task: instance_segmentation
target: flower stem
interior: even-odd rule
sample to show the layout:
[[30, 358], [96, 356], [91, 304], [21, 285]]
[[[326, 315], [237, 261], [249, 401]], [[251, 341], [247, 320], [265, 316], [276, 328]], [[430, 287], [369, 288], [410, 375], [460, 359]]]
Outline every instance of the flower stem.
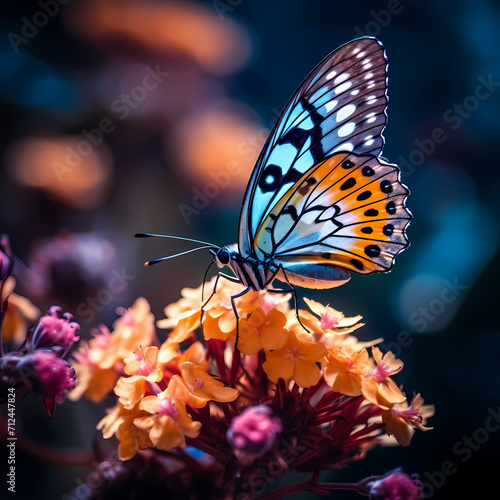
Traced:
[[260, 497], [258, 500], [279, 500], [284, 498], [288, 495], [301, 492], [311, 492], [323, 495], [327, 495], [330, 490], [357, 490], [357, 483], [315, 483], [310, 480], [307, 481], [294, 485], [287, 486], [274, 491]]

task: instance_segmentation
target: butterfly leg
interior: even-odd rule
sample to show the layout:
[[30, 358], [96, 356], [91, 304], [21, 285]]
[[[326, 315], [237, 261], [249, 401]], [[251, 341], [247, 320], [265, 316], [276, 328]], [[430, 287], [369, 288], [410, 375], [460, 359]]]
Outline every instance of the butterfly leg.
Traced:
[[231, 300], [232, 306], [236, 319], [237, 326], [236, 330], [235, 349], [239, 352], [237, 345], [238, 345], [239, 335], [239, 316], [236, 308], [235, 299], [241, 297], [253, 289], [251, 287], [247, 287], [246, 289], [239, 293], [233, 296], [231, 296]]
[[[201, 307], [200, 320], [200, 326], [202, 325], [204, 312], [204, 308], [210, 301], [216, 293], [217, 286], [220, 278], [224, 278], [234, 283], [241, 283], [241, 281], [237, 278], [227, 275], [223, 273], [218, 273], [215, 282], [213, 290], [209, 298], [203, 303]], [[203, 300], [203, 291], [202, 293], [202, 302]], [[233, 310], [234, 308], [234, 303], [233, 305]], [[238, 294], [236, 297], [239, 296]]]
[[276, 290], [267, 290], [273, 293], [286, 293], [290, 292], [293, 294], [294, 298], [296, 317], [299, 323], [304, 329], [307, 333], [311, 333], [309, 329], [303, 324], [299, 316], [299, 312], [298, 305], [299, 304], [298, 299], [297, 293], [295, 287], [291, 284], [286, 275], [285, 269], [281, 266], [279, 266], [279, 270], [281, 270], [283, 276], [286, 282], [290, 287], [290, 291]]

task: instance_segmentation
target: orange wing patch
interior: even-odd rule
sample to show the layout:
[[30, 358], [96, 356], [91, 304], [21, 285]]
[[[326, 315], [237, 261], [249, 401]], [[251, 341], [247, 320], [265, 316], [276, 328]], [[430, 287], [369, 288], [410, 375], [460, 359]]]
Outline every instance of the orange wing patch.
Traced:
[[270, 255], [277, 261], [289, 262], [299, 260], [340, 266], [363, 274], [388, 270], [392, 267], [395, 255], [408, 246], [405, 229], [411, 218], [411, 213], [404, 207], [408, 191], [399, 181], [399, 170], [396, 166], [382, 163], [377, 157], [356, 155], [352, 153], [338, 153], [311, 169], [295, 183], [273, 208], [257, 231], [254, 242], [257, 255]]

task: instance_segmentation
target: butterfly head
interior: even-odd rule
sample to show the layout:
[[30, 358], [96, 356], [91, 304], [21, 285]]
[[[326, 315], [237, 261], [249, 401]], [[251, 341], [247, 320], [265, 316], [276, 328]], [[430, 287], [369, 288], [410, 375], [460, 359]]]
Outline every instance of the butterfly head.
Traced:
[[235, 251], [227, 246], [223, 247], [213, 247], [209, 249], [210, 254], [214, 263], [215, 263], [217, 267], [221, 269], [226, 266], [230, 266], [231, 258], [231, 254]]

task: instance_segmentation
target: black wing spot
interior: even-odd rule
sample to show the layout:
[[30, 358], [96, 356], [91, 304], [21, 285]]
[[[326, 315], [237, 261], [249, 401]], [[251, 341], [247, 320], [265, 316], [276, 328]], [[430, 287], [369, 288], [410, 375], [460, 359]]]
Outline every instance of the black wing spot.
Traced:
[[355, 268], [361, 271], [363, 268], [363, 263], [360, 261], [356, 259], [351, 259], [350, 262]]
[[293, 167], [288, 170], [283, 178], [283, 184], [291, 183], [295, 183], [297, 181], [301, 178], [303, 174]]
[[393, 191], [393, 187], [391, 182], [390, 181], [386, 179], [386, 180], [381, 181], [380, 186], [381, 191], [384, 193], [389, 194]]
[[394, 228], [393, 224], [386, 224], [383, 229], [383, 234], [390, 237], [393, 233], [394, 232]]
[[378, 216], [379, 213], [378, 210], [374, 209], [369, 209], [364, 212], [364, 216], [369, 217], [373, 217]]
[[306, 183], [310, 184], [311, 185], [315, 185], [313, 184], [317, 183], [317, 179], [313, 177], [309, 177], [306, 179]]
[[271, 192], [276, 190], [280, 184], [282, 176], [282, 170], [278, 165], [270, 164], [266, 166], [261, 175], [258, 183], [259, 187], [263, 193]]
[[365, 234], [372, 234], [373, 232], [373, 228], [369, 226], [368, 226], [361, 228], [361, 232]]
[[371, 197], [371, 191], [367, 190], [358, 195], [357, 200], [358, 201], [362, 201], [366, 200]]
[[376, 245], [367, 245], [369, 246], [365, 247], [364, 251], [367, 256], [373, 258], [377, 257], [380, 255], [381, 251], [380, 247]]
[[342, 164], [342, 168], [346, 169], [350, 169], [350, 168], [354, 167], [354, 163], [350, 160], [345, 160]]
[[272, 231], [272, 228], [268, 226], [269, 227], [265, 227], [265, 231], [270, 232]]
[[386, 210], [389, 215], [393, 215], [396, 213], [397, 209], [395, 204], [393, 201], [389, 201], [386, 206]]
[[329, 253], [323, 253], [322, 256], [322, 258], [326, 259], [330, 259], [331, 258], [331, 254]]
[[364, 166], [362, 170], [362, 174], [367, 177], [370, 177], [374, 175], [375, 173], [374, 169], [368, 166]]
[[297, 209], [292, 205], [287, 205], [282, 211], [281, 213], [284, 215], [289, 214], [294, 222], [298, 220], [298, 216]]
[[343, 191], [347, 190], [355, 186], [356, 184], [356, 179], [352, 177], [348, 179], [341, 185], [340, 189]]

